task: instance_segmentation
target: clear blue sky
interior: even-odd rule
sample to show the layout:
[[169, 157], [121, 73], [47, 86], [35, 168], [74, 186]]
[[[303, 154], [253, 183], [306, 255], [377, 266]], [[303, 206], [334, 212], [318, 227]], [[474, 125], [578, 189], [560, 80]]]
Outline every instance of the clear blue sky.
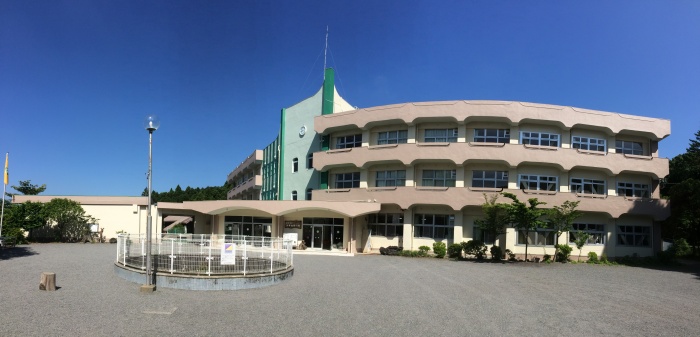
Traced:
[[139, 195], [147, 185], [148, 134], [141, 125], [146, 114], [157, 114], [163, 123], [154, 135], [154, 190], [165, 191], [176, 185], [198, 187], [221, 185], [230, 171], [256, 148], [263, 148], [276, 137], [280, 111], [313, 94], [321, 86], [325, 29], [330, 26], [328, 65], [336, 69], [336, 85], [341, 95], [354, 106], [365, 107], [405, 102], [445, 100], [512, 100], [562, 105], [670, 119], [673, 134], [659, 144], [661, 156], [670, 158], [684, 151], [700, 124], [700, 2], [696, 1], [331, 1], [55, 1], [0, 0], [0, 153], [10, 152], [10, 185], [28, 179], [37, 184], [47, 184], [46, 195]]

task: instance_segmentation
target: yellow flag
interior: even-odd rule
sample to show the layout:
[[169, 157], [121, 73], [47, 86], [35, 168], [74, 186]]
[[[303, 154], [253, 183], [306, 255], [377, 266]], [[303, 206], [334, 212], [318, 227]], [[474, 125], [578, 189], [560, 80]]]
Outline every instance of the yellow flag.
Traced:
[[7, 185], [9, 182], [8, 164], [9, 158], [9, 153], [10, 152], [6, 153], [6, 158], [4, 172], [4, 185]]

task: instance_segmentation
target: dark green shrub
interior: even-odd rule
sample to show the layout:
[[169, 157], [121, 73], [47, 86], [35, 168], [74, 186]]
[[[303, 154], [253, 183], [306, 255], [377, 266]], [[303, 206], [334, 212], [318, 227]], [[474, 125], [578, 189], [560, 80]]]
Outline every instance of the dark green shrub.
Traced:
[[492, 260], [497, 261], [501, 261], [503, 258], [503, 253], [500, 247], [494, 245], [490, 248], [491, 258]]
[[593, 252], [589, 252], [588, 255], [588, 263], [598, 264], [600, 262], [598, 258], [597, 253]]
[[443, 242], [436, 242], [434, 243], [433, 244], [433, 251], [435, 255], [436, 258], [444, 258], [446, 254], [446, 249], [447, 251], [446, 244]]
[[609, 261], [606, 255], [602, 254], [604, 255], [601, 255], [600, 262], [604, 264], [608, 264], [609, 262]]
[[109, 243], [113, 243], [111, 244], [117, 243], [117, 238], [110, 238], [109, 241]]
[[557, 261], [561, 262], [565, 262], [568, 261], [573, 248], [570, 246], [566, 244], [559, 244], [555, 246], [558, 250], [557, 255]]
[[543, 262], [551, 262], [552, 256], [549, 254], [544, 254], [543, 258]]
[[508, 260], [511, 261], [515, 261], [516, 259], [515, 255], [510, 249], [506, 249], [505, 252], [505, 253], [508, 257]]
[[462, 249], [462, 245], [457, 243], [453, 243], [447, 247], [447, 254], [449, 258], [460, 258], [461, 256]]
[[691, 252], [691, 248], [690, 246], [685, 239], [681, 238], [674, 240], [674, 241], [672, 245], [669, 249], [669, 250], [673, 255], [675, 257], [682, 257], [690, 254]]
[[465, 255], [471, 255], [475, 256], [479, 260], [484, 259], [487, 249], [486, 245], [482, 242], [478, 240], [471, 240], [465, 243], [463, 241], [462, 245]]
[[430, 247], [428, 246], [423, 245], [418, 248], [419, 251], [425, 254], [426, 254], [430, 251]]

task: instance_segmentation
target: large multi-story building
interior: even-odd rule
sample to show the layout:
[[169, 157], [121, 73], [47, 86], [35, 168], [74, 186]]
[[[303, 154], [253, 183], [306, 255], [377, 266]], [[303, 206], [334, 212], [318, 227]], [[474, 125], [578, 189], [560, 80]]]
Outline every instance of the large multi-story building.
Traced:
[[[344, 238], [324, 240], [334, 235], [336, 227], [349, 225], [340, 220], [318, 227], [316, 218], [301, 218], [301, 228], [284, 228], [282, 233], [297, 233], [312, 248], [343, 248], [350, 251], [394, 245], [412, 249], [438, 241], [454, 244], [476, 238], [492, 244], [496, 238], [487, 237], [473, 225], [480, 216], [485, 194], [511, 192], [524, 201], [532, 197], [546, 203], [545, 208], [571, 201], [580, 201], [578, 209], [584, 213], [574, 224], [574, 229], [592, 235], [582, 255], [590, 251], [609, 256], [651, 255], [660, 248], [660, 222], [669, 216], [669, 203], [659, 197], [659, 181], [668, 174], [668, 160], [658, 156], [658, 142], [670, 134], [670, 121], [666, 120], [568, 107], [520, 102], [488, 101], [455, 101], [408, 103], [360, 109], [353, 108], [326, 82], [318, 94], [282, 112], [280, 135], [264, 152], [258, 150], [231, 173], [229, 180], [248, 175], [256, 184], [236, 184], [229, 198], [250, 195], [257, 199], [330, 201], [380, 204], [380, 211], [355, 218], [349, 241]], [[544, 247], [543, 253], [553, 254], [556, 237], [547, 227], [525, 234], [509, 227], [500, 244], [516, 253], [523, 253], [525, 244]], [[573, 232], [562, 236], [558, 243], [573, 242]], [[324, 106], [326, 92], [333, 93], [331, 104]], [[252, 192], [268, 185], [268, 194]]]
[[[337, 94], [333, 81], [333, 71], [327, 68], [322, 88], [312, 96], [282, 111], [278, 136], [264, 149], [254, 151], [227, 176], [232, 186], [227, 200], [157, 204], [159, 231], [169, 223], [166, 219], [189, 217], [193, 220], [187, 227], [195, 233], [295, 237], [311, 249], [353, 252], [370, 251], [392, 245], [413, 249], [439, 241], [449, 244], [478, 239], [490, 245], [495, 242], [517, 254], [524, 254], [526, 242], [534, 255], [553, 254], [555, 243], [572, 243], [576, 231], [588, 232], [591, 236], [581, 255], [591, 251], [611, 257], [630, 255], [649, 256], [661, 249], [660, 223], [670, 215], [669, 202], [660, 198], [659, 183], [668, 173], [668, 160], [659, 157], [659, 142], [670, 134], [670, 120], [659, 119], [561, 106], [506, 101], [456, 101], [407, 103], [359, 109], [352, 106]], [[488, 237], [474, 225], [481, 216], [485, 195], [509, 191], [523, 201], [536, 197], [546, 208], [577, 200], [583, 215], [575, 221], [574, 230], [558, 238], [550, 229], [542, 228], [526, 234], [511, 227], [498, 238]]]

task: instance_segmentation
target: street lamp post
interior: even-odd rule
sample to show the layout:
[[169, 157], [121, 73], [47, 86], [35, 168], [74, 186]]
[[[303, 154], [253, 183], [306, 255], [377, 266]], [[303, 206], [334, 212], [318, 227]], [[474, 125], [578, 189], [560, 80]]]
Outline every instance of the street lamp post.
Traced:
[[144, 292], [155, 291], [155, 286], [153, 283], [153, 277], [151, 249], [152, 223], [151, 207], [152, 205], [152, 137], [153, 133], [160, 126], [160, 122], [157, 116], [153, 115], [150, 115], [146, 117], [144, 124], [145, 129], [149, 132], [149, 160], [147, 177], [148, 181], [148, 201], [147, 210], [146, 243], [146, 273], [147, 283], [141, 286], [141, 291]]

